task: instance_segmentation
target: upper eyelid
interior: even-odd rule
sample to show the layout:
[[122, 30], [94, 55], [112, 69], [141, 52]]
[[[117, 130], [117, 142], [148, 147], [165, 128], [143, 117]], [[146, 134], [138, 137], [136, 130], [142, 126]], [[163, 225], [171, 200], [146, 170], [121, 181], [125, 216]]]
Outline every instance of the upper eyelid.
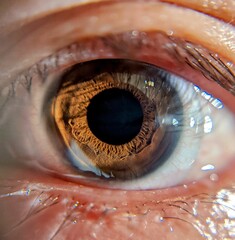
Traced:
[[[47, 0], [42, 0], [38, 1], [34, 0], [32, 1], [28, 1], [23, 4], [19, 1], [15, 1], [14, 5], [11, 5], [11, 1], [6, 1], [1, 3], [0, 14], [1, 25], [0, 29], [5, 27], [3, 26], [10, 24], [14, 21], [13, 17], [9, 18], [9, 15], [14, 16], [19, 16], [14, 20], [24, 22], [24, 19], [32, 18], [35, 19], [40, 16], [44, 16], [49, 13], [51, 14], [57, 11], [61, 11], [69, 8], [85, 4], [88, 4], [96, 2], [110, 2], [116, 0], [95, 0], [79, 1], [75, 0], [59, 1], [55, 1], [51, 0], [49, 5]], [[222, 19], [233, 24], [234, 20], [235, 5], [233, 0], [224, 0], [221, 2], [211, 1], [207, 1], [209, 2], [185, 0], [180, 2], [175, 0], [160, 0], [163, 2], [175, 3], [185, 7], [191, 8], [211, 15], [216, 17], [221, 18], [221, 14], [223, 14]], [[30, 7], [33, 4], [34, 7], [33, 10], [29, 11]], [[39, 3], [37, 6], [37, 2]]]
[[[216, 54], [212, 54], [202, 47], [174, 38], [170, 37], [158, 32], [150, 34], [144, 33], [144, 36], [140, 31], [138, 37], [136, 37], [135, 41], [128, 45], [129, 41], [125, 39], [127, 35], [132, 38], [132, 32], [128, 32], [120, 35], [111, 35], [106, 37], [102, 37], [95, 40], [92, 39], [72, 44], [65, 48], [64, 48], [41, 61], [28, 70], [13, 81], [9, 89], [9, 97], [15, 94], [15, 86], [20, 83], [29, 93], [35, 73], [43, 84], [48, 76], [48, 75], [56, 69], [60, 69], [63, 65], [72, 64], [89, 60], [90, 59], [83, 58], [83, 49], [88, 49], [92, 51], [93, 44], [97, 43], [105, 51], [106, 46], [108, 51], [127, 54], [133, 54], [136, 50], [138, 48], [140, 52], [144, 50], [145, 45], [140, 42], [144, 41], [149, 47], [153, 48], [160, 43], [155, 40], [159, 38], [162, 39], [162, 43], [165, 41], [163, 49], [179, 63], [186, 63], [195, 70], [199, 71], [209, 80], [214, 81], [233, 94], [235, 94], [235, 68], [231, 65], [223, 60]], [[125, 47], [129, 49], [126, 52]], [[63, 60], [64, 56], [66, 60]]]
[[[182, 0], [177, 2], [178, 6], [189, 7], [197, 11], [204, 13], [222, 20], [233, 25], [235, 24], [235, 3], [233, 0], [215, 1], [208, 1], [188, 0]], [[161, 0], [161, 1], [170, 3], [174, 3], [176, 1], [174, 0]]]
[[[221, 50], [220, 48], [221, 53], [231, 55], [229, 60], [231, 60], [232, 57], [233, 59], [233, 51], [231, 50], [233, 46], [233, 42], [232, 37], [234, 34], [234, 29], [230, 29], [229, 25], [224, 26], [220, 24], [223, 24], [219, 22], [215, 22], [215, 25], [216, 27], [213, 31], [212, 37], [210, 39], [209, 36], [208, 36], [204, 37], [211, 40], [208, 41], [214, 41], [212, 40], [216, 38], [217, 35], [220, 39], [223, 39], [223, 41], [220, 41], [221, 47], [220, 45]], [[210, 27], [208, 26], [202, 26], [201, 33], [199, 33], [197, 34], [201, 36], [204, 33], [208, 34], [208, 30], [205, 30]], [[4, 74], [6, 75], [1, 77], [3, 78], [6, 76], [10, 75], [10, 73], [5, 71], [4, 67], [0, 66], [0, 67], [2, 70], [2, 74]], [[196, 37], [195, 32], [193, 36], [193, 34], [190, 34], [190, 37]], [[20, 49], [24, 49], [24, 46], [22, 42], [22, 45], [21, 47], [19, 46]], [[214, 46], [217, 50], [218, 46], [215, 46], [215, 43], [211, 45]], [[4, 66], [4, 58], [2, 58], [2, 62], [3, 66]], [[17, 62], [14, 66], [15, 69], [17, 69]], [[213, 22], [215, 20], [211, 19], [209, 19], [212, 21], [211, 25]], [[175, 11], [177, 9], [171, 9]], [[13, 46], [14, 46], [18, 44], [13, 44]], [[14, 48], [12, 50], [14, 53]], [[41, 48], [40, 51], [43, 51]], [[137, 4], [138, 6], [138, 3], [134, 3]], [[23, 38], [22, 40], [21, 38], [22, 41], [23, 42]], [[18, 63], [19, 65], [19, 60]]]
[[[67, 9], [81, 5], [89, 3], [97, 2], [100, 0], [77, 0], [57, 1], [51, 0], [49, 5], [47, 0], [39, 0], [41, 1], [33, 0], [29, 0], [24, 2], [12, 0], [13, 1], [2, 1], [0, 11], [0, 34], [3, 32], [7, 33], [9, 30], [12, 31], [15, 29], [14, 22], [20, 22], [22, 26], [30, 21], [33, 21], [39, 18], [47, 16], [48, 14], [52, 14], [58, 11], [66, 10]], [[14, 2], [14, 4], [11, 3]]]
[[[214, 81], [234, 95], [235, 95], [235, 68], [233, 64], [229, 62], [226, 62], [223, 58], [223, 60], [216, 54], [209, 52], [205, 49], [195, 45], [194, 44], [181, 41], [181, 42], [176, 39], [171, 40], [177, 44], [172, 44], [172, 55], [182, 62], [186, 62], [189, 66], [196, 70], [200, 72], [208, 79]], [[185, 52], [182, 52], [182, 48], [183, 50]]]

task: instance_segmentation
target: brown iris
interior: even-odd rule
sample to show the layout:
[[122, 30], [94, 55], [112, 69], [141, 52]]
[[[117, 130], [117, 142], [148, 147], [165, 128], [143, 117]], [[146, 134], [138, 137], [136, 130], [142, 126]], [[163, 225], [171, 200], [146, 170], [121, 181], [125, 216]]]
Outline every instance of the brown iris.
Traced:
[[167, 107], [174, 92], [170, 90], [168, 86], [157, 79], [152, 78], [153, 73], [147, 74], [143, 71], [145, 66], [128, 61], [127, 71], [123, 65], [117, 60], [106, 60], [106, 64], [100, 65], [94, 61], [79, 65], [74, 67], [63, 76], [63, 81], [54, 102], [54, 116], [56, 124], [61, 134], [66, 145], [70, 149], [72, 143], [77, 145], [79, 150], [83, 152], [92, 166], [94, 166], [107, 175], [118, 178], [125, 179], [131, 178], [142, 175], [160, 162], [159, 160], [165, 151], [169, 144], [166, 140], [169, 136], [165, 134], [166, 128], [159, 120], [167, 111]]

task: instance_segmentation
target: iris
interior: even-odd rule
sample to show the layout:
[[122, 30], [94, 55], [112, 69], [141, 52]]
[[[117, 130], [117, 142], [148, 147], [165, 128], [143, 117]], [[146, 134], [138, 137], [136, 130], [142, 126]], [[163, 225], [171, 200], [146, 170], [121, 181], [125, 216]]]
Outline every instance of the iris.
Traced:
[[169, 80], [166, 72], [152, 65], [141, 62], [122, 59], [99, 59], [75, 65], [62, 76], [62, 83], [54, 102], [55, 121], [59, 130], [68, 149], [73, 152], [72, 163], [80, 169], [97, 173], [102, 172], [100, 175], [122, 179], [130, 179], [142, 176], [152, 171], [165, 162], [174, 150], [180, 135], [180, 127], [183, 123], [183, 119], [182, 115], [183, 107], [176, 89]]

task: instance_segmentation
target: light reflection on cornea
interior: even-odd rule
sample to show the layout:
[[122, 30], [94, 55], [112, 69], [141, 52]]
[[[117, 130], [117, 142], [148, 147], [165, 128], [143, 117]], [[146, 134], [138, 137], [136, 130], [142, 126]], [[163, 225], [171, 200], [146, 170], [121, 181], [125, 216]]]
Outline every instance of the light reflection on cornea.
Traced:
[[222, 102], [223, 101], [219, 101], [221, 100], [215, 98], [210, 94], [206, 92], [201, 90], [200, 87], [199, 87], [195, 85], [194, 88], [195, 92], [199, 94], [206, 100], [211, 103], [211, 105], [217, 109], [222, 109], [224, 106]]
[[214, 107], [218, 109], [222, 109], [223, 107], [223, 103], [218, 99], [214, 99], [211, 103]]
[[215, 169], [215, 166], [210, 164], [208, 164], [206, 165], [201, 168], [201, 170], [206, 171], [210, 171]]
[[204, 121], [204, 133], [210, 133], [212, 131], [213, 125], [212, 120], [210, 116], [205, 116]]
[[179, 121], [177, 119], [173, 118], [172, 123], [174, 126], [178, 126], [179, 125]]
[[145, 85], [145, 88], [148, 88], [148, 85], [150, 87], [154, 87], [155, 86], [155, 82], [150, 80], [147, 81], [147, 80], [144, 81]]
[[196, 122], [193, 116], [192, 118], [191, 116], [190, 121], [190, 127], [193, 128], [194, 127]]

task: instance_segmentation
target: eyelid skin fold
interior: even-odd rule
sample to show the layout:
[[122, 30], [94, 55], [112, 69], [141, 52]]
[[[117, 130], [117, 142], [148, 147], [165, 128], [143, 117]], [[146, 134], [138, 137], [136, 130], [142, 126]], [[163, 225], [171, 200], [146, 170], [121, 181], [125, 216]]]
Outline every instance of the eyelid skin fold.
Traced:
[[[55, 14], [25, 25], [21, 29], [23, 36], [16, 31], [8, 35], [3, 38], [0, 51], [2, 56], [0, 64], [2, 78], [8, 79], [23, 69], [29, 67], [32, 62], [36, 62], [42, 58], [71, 43], [77, 41], [77, 39], [89, 36], [93, 36], [94, 32], [98, 35], [105, 35], [111, 31], [116, 33], [135, 29], [147, 31], [150, 30], [162, 31], [172, 36], [179, 37], [189, 41], [196, 42], [206, 47], [231, 61], [234, 59], [234, 30], [231, 25], [219, 21], [213, 18], [191, 10], [182, 8], [169, 4], [157, 2], [113, 2], [108, 4], [92, 5], [72, 9]], [[185, 26], [185, 22], [181, 19], [198, 19]], [[9, 69], [9, 63], [13, 63], [14, 69]], [[133, 11], [130, 15], [129, 9], [132, 7]], [[142, 15], [143, 11], [148, 13], [148, 15]], [[60, 37], [63, 32], [66, 38]], [[27, 53], [23, 50], [27, 45]], [[139, 16], [137, 22], [134, 16]], [[87, 26], [84, 30], [84, 21]], [[107, 24], [107, 22], [116, 24]], [[155, 12], [159, 12], [158, 16]], [[120, 22], [120, 14], [122, 17]], [[196, 27], [200, 24], [200, 28]], [[36, 43], [32, 46], [32, 42]]]
[[[112, 57], [117, 58], [130, 58], [137, 59], [151, 63], [175, 73], [189, 80], [203, 89], [211, 93], [216, 97], [221, 99], [227, 107], [234, 111], [235, 107], [232, 103], [232, 99], [226, 90], [221, 89], [221, 86], [229, 91], [234, 95], [234, 79], [235, 69], [233, 65], [216, 55], [211, 53], [206, 49], [200, 46], [175, 38], [173, 38], [158, 32], [152, 32], [148, 33], [144, 32], [133, 31], [120, 34], [81, 40], [80, 41], [60, 50], [36, 64], [15, 79], [9, 87], [9, 96], [14, 95], [18, 85], [24, 84], [30, 93], [32, 82], [39, 81], [43, 83], [48, 82], [47, 77], [55, 71], [62, 69], [67, 66], [71, 66], [79, 62], [87, 61], [91, 59]], [[192, 69], [186, 68], [185, 64], [189, 65]], [[101, 50], [102, 52], [97, 51], [97, 47]], [[199, 76], [201, 73], [206, 77]], [[217, 86], [216, 81], [220, 86]]]
[[[55, 13], [56, 11], [60, 11], [77, 6], [90, 3], [101, 2], [100, 0], [69, 0], [65, 2], [61, 1], [51, 0], [49, 5], [46, 0], [41, 1], [33, 0], [27, 0], [23, 6], [20, 1], [11, 0], [9, 1], [2, 1], [1, 4], [0, 13], [1, 19], [0, 32], [4, 30], [10, 31], [10, 30], [14, 29], [14, 24], [11, 23], [16, 21], [25, 24], [29, 19], [33, 19]], [[217, 2], [212, 0], [208, 1], [200, 0], [178, 0], [177, 2], [174, 0], [160, 0], [163, 2], [175, 3], [186, 7], [198, 10], [223, 19], [224, 20], [233, 23], [234, 20], [235, 4], [233, 0], [225, 0]], [[16, 18], [9, 18], [8, 15], [14, 16]], [[105, 0], [104, 2], [112, 2], [112, 0]], [[33, 4], [35, 8], [31, 8]], [[13, 27], [9, 27], [10, 24]], [[37, 7], [34, 5], [38, 4]], [[11, 4], [14, 2], [14, 5]], [[8, 26], [6, 30], [7, 24]]]
[[[190, 7], [190, 8], [210, 15], [218, 18], [224, 20], [224, 21], [234, 25], [235, 13], [235, 2], [232, 0], [225, 0], [221, 1], [207, 0], [208, 1], [202, 0], [178, 0], [177, 3], [179, 6]], [[175, 0], [162, 0], [162, 2], [176, 3]]]

